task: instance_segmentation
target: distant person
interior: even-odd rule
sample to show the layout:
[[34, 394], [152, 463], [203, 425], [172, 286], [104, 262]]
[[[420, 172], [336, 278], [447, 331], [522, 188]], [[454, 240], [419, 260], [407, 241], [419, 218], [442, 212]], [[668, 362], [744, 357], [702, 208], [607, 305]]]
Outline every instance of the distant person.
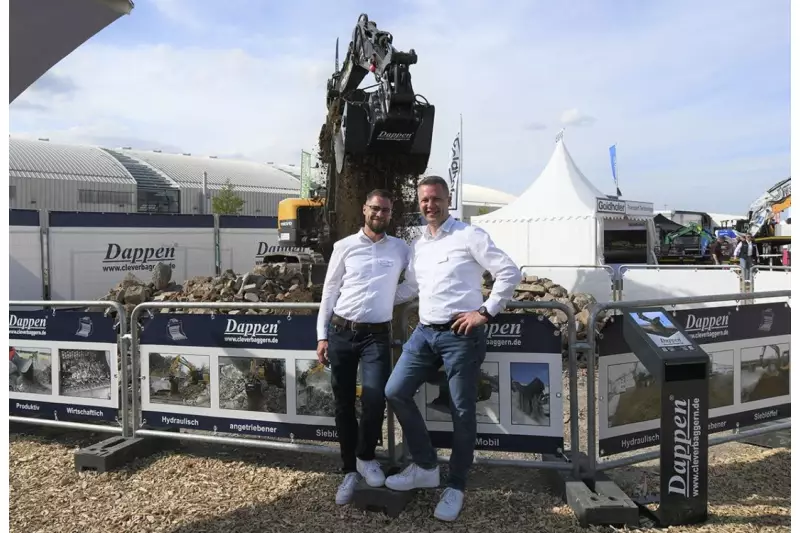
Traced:
[[[334, 245], [325, 279], [317, 324], [317, 355], [321, 364], [330, 364], [336, 426], [345, 476], [334, 499], [338, 505], [350, 504], [356, 485], [363, 476], [368, 486], [377, 487], [384, 485], [385, 475], [375, 456], [375, 449], [382, 432], [385, 407], [384, 388], [391, 372], [391, 324], [395, 295], [401, 273], [407, 266], [410, 256], [410, 248], [403, 240], [385, 234], [392, 215], [393, 199], [387, 191], [375, 190], [368, 194], [363, 209], [365, 220], [363, 228], [357, 233], [337, 241]], [[361, 363], [362, 391], [361, 399], [362, 417], [359, 425], [355, 410], [358, 364]]]
[[[419, 294], [419, 323], [408, 340], [386, 386], [386, 397], [403, 429], [412, 461], [402, 472], [387, 478], [386, 486], [392, 490], [405, 491], [422, 488], [437, 488], [441, 482], [436, 454], [423, 417], [414, 399], [416, 392], [443, 363], [448, 382], [453, 429], [452, 451], [446, 487], [434, 512], [434, 518], [446, 521], [456, 520], [462, 508], [468, 473], [473, 462], [477, 428], [476, 413], [480, 367], [486, 355], [486, 324], [506, 306], [521, 278], [521, 272], [508, 255], [497, 247], [484, 230], [456, 220], [449, 214], [450, 194], [448, 182], [438, 176], [429, 176], [419, 181], [418, 192], [420, 210], [427, 222], [424, 232], [415, 242], [405, 280], [397, 290], [397, 304]], [[495, 279], [490, 295], [484, 300], [482, 285], [485, 270]]]
[[724, 250], [725, 242], [724, 238], [720, 234], [711, 246], [710, 249], [712, 259], [715, 265], [722, 265], [724, 257]]
[[735, 248], [733, 255], [734, 258], [739, 258], [740, 264], [743, 271], [744, 279], [749, 282], [750, 279], [750, 270], [752, 266], [758, 262], [759, 255], [756, 243], [753, 242], [753, 238], [751, 234], [747, 234], [744, 241], [740, 241]]

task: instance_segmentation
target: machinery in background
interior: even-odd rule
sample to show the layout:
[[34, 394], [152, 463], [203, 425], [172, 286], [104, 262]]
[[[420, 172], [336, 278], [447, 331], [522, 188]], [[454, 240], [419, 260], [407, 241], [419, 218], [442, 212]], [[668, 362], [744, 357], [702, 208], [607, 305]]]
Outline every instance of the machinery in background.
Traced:
[[787, 215], [791, 207], [791, 177], [779, 181], [752, 203], [749, 209], [748, 232], [753, 235], [754, 241], [759, 247], [760, 265], [779, 266], [790, 266], [791, 242], [791, 217]]

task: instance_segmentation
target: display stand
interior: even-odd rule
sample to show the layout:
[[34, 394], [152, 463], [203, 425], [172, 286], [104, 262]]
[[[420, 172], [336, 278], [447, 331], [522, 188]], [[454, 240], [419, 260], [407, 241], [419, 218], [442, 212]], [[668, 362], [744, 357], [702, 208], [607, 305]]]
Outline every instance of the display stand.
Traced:
[[708, 519], [708, 427], [710, 358], [661, 307], [623, 311], [623, 335], [630, 348], [661, 387], [660, 468], [660, 505], [654, 515], [662, 527], [701, 523]]

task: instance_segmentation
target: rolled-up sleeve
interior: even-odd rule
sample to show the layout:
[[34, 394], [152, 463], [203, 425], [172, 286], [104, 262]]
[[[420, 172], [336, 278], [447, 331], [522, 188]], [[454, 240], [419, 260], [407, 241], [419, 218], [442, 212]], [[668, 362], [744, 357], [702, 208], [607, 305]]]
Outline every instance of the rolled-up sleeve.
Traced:
[[474, 259], [486, 270], [490, 272], [495, 280], [490, 295], [484, 304], [490, 315], [494, 316], [503, 310], [508, 302], [513, 298], [514, 292], [522, 278], [522, 273], [510, 256], [496, 246], [490, 236], [482, 228], [472, 227], [472, 234], [468, 241], [468, 248]]

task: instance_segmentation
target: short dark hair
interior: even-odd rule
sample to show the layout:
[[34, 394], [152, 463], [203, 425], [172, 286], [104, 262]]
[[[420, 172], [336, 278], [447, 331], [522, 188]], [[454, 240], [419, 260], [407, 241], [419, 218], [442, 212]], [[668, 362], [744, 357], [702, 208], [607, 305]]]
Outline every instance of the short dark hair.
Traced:
[[366, 202], [377, 196], [383, 198], [387, 200], [392, 204], [394, 200], [390, 192], [384, 189], [375, 189], [368, 193], [366, 198]]
[[437, 185], [443, 188], [449, 195], [450, 191], [450, 187], [445, 179], [437, 175], [430, 175], [425, 177], [419, 181], [418, 186], [419, 187], [426, 185]]

